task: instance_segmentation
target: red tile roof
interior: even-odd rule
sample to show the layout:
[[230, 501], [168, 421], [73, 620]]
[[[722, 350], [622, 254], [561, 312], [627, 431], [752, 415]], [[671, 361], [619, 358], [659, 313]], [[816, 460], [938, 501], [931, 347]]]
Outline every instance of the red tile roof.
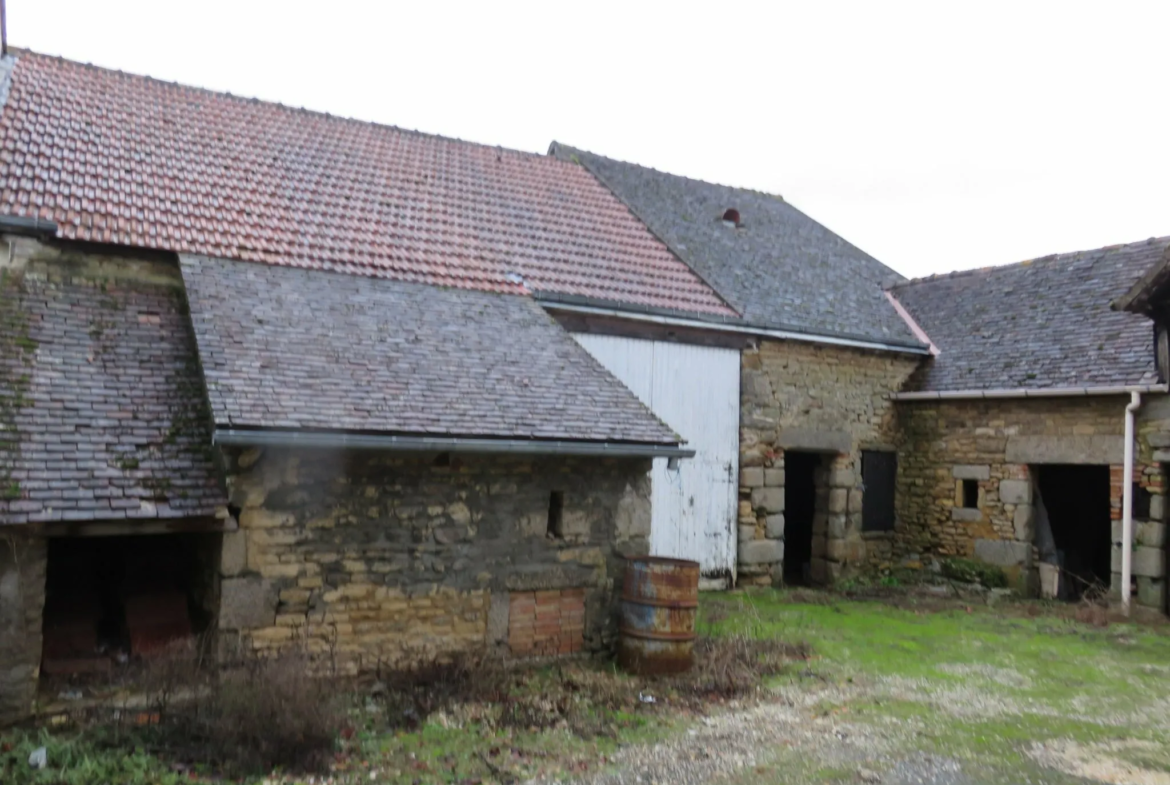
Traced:
[[528, 290], [604, 299], [645, 306], [734, 315], [733, 311], [584, 168], [546, 156], [516, 152], [220, 94], [31, 53], [20, 53], [12, 71], [9, 95], [0, 118], [0, 213], [55, 220], [60, 237], [360, 274], [455, 287], [511, 292], [524, 290], [505, 276], [518, 272]]

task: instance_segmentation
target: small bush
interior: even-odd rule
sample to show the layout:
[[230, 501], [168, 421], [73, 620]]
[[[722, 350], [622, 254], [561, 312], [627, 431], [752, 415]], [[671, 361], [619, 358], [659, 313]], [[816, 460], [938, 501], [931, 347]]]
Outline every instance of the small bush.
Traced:
[[313, 676], [308, 658], [293, 653], [270, 658], [253, 658], [219, 676], [210, 692], [187, 718], [189, 731], [202, 740], [214, 761], [229, 771], [241, 773], [264, 772], [276, 767], [304, 771], [321, 771], [328, 764], [345, 717], [334, 686], [329, 680]]
[[809, 651], [807, 645], [790, 643], [772, 638], [756, 638], [741, 634], [734, 634], [724, 637], [701, 636], [695, 643], [695, 661], [692, 669], [671, 679], [672, 686], [681, 692], [700, 697], [713, 695], [729, 698], [743, 696], [757, 689], [766, 678], [780, 674], [794, 660], [808, 659]]
[[489, 652], [456, 653], [444, 661], [428, 660], [421, 658], [406, 658], [409, 665], [379, 673], [379, 681], [373, 693], [384, 703], [388, 720], [392, 727], [413, 729], [433, 713], [448, 709], [457, 704], [472, 701], [497, 702], [505, 700], [517, 682], [517, 674], [505, 667], [501, 657]]
[[950, 579], [966, 583], [976, 583], [988, 588], [1003, 588], [1007, 586], [1007, 577], [1000, 568], [970, 559], [952, 558], [941, 561], [941, 574]]

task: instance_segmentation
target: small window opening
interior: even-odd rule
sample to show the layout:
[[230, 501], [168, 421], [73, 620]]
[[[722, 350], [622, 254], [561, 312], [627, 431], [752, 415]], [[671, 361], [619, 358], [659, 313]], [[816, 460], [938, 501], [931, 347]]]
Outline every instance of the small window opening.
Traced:
[[887, 532], [895, 530], [895, 501], [897, 469], [896, 453], [887, 451], [863, 450], [861, 454], [861, 467], [863, 486], [862, 511], [862, 532]]
[[1151, 498], [1151, 494], [1149, 490], [1134, 482], [1132, 489], [1132, 517], [1135, 519], [1150, 519]]
[[722, 218], [723, 222], [728, 226], [737, 227], [741, 226], [740, 215], [737, 209], [732, 208], [726, 210]]
[[548, 518], [547, 533], [548, 537], [558, 539], [563, 539], [563, 521], [564, 493], [561, 491], [552, 491], [550, 495], [548, 513]]
[[978, 494], [979, 490], [977, 481], [972, 479], [966, 479], [962, 481], [962, 496], [964, 508], [977, 509], [979, 505], [978, 502]]
[[442, 452], [436, 456], [433, 462], [433, 466], [443, 468], [450, 467], [452, 463], [450, 452]]

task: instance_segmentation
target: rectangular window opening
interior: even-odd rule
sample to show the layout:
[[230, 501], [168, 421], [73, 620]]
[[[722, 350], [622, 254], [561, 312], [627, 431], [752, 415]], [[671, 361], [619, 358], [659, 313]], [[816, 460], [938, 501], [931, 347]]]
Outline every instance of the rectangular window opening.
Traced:
[[862, 532], [888, 532], [895, 530], [895, 488], [897, 472], [897, 457], [895, 452], [873, 450], [863, 450], [861, 464], [862, 482]]
[[1132, 517], [1135, 519], [1149, 519], [1151, 512], [1151, 493], [1148, 488], [1143, 487], [1137, 483], [1132, 483]]
[[963, 508], [978, 509], [979, 505], [978, 500], [979, 489], [977, 480], [972, 479], [964, 479], [962, 482], [962, 488]]
[[563, 521], [564, 493], [561, 491], [551, 491], [549, 500], [547, 534], [549, 538], [563, 539]]

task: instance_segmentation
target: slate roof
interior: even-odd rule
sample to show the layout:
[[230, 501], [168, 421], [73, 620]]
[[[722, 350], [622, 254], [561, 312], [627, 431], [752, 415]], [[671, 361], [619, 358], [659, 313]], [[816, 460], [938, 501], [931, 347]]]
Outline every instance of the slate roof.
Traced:
[[1167, 311], [1167, 294], [1170, 289], [1170, 250], [1161, 256], [1131, 288], [1112, 303], [1113, 309], [1154, 316], [1164, 317]]
[[184, 255], [181, 264], [215, 422], [217, 426], [341, 430], [365, 432], [672, 444], [681, 440], [582, 348], [531, 298]]
[[578, 167], [545, 156], [516, 152], [191, 88], [32, 53], [19, 53], [9, 79], [6, 105], [0, 116], [0, 213], [56, 221], [60, 237], [500, 292], [554, 292], [645, 306], [720, 315], [735, 313], [640, 223], [607, 189]]
[[1110, 310], [1110, 301], [1126, 292], [1170, 246], [1169, 237], [1087, 251], [1059, 254], [1027, 262], [918, 279], [895, 286], [891, 291], [939, 348], [941, 355], [923, 364], [910, 381], [907, 390], [938, 391], [1109, 386], [1156, 383], [1152, 323], [1142, 316]]
[[0, 370], [5, 398], [0, 407], [18, 442], [4, 450], [5, 492], [0, 500], [0, 524], [66, 521], [103, 521], [211, 516], [226, 500], [210, 455], [210, 427], [191, 333], [181, 306], [181, 291], [175, 286], [51, 277], [29, 270], [20, 280], [7, 276], [4, 327], [8, 332]]
[[[883, 287], [903, 277], [792, 206], [779, 196], [704, 182], [610, 159], [554, 142], [549, 153], [563, 160], [577, 162], [600, 179], [680, 257], [742, 315], [743, 322], [755, 326], [874, 341], [923, 348], [883, 294]], [[742, 226], [731, 228], [721, 220], [728, 209], [738, 210]]]

